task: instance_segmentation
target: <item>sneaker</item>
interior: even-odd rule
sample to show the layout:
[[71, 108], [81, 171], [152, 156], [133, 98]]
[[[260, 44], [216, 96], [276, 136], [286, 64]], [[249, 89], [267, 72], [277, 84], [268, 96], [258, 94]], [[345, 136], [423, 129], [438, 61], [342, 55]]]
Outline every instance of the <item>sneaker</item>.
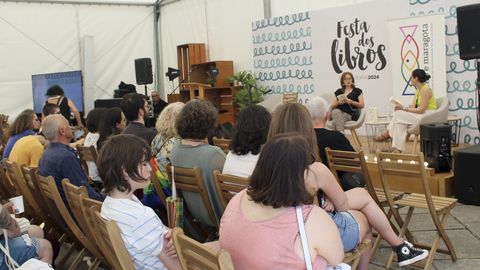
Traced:
[[417, 248], [407, 241], [404, 242], [404, 243], [400, 245], [393, 248], [394, 250], [397, 254], [397, 259], [400, 267], [406, 266], [427, 258], [428, 254], [427, 250]]

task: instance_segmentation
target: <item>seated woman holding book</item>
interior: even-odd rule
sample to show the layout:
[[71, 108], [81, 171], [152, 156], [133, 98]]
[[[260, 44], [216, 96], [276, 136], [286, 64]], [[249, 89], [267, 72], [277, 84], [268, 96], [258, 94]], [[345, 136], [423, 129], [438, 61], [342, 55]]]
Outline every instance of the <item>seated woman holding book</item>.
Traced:
[[364, 106], [364, 101], [363, 97], [362, 90], [354, 86], [355, 81], [352, 73], [348, 72], [344, 72], [341, 76], [340, 82], [342, 87], [334, 92], [336, 97], [333, 101], [331, 105], [332, 109], [331, 116], [333, 130], [344, 132], [344, 127], [346, 122], [351, 120], [356, 121], [360, 114], [359, 108], [361, 110]]
[[392, 151], [399, 153], [405, 151], [407, 130], [410, 126], [416, 124], [424, 114], [430, 113], [437, 109], [437, 105], [435, 97], [432, 90], [426, 82], [429, 80], [430, 76], [423, 69], [417, 69], [412, 72], [410, 84], [416, 88], [415, 96], [410, 106], [404, 106], [398, 102], [393, 101], [395, 105], [394, 110], [393, 117], [387, 129], [383, 134], [374, 138], [377, 141], [384, 141], [392, 137]]

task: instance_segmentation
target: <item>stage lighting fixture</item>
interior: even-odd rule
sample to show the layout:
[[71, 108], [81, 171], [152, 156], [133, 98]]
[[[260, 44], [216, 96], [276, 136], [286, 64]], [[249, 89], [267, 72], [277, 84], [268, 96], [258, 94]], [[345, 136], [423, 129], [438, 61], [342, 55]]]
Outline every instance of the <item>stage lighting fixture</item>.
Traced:
[[180, 73], [181, 72], [177, 69], [173, 69], [175, 68], [168, 67], [168, 71], [165, 74], [168, 78], [171, 82], [172, 81], [176, 78], [179, 77]]

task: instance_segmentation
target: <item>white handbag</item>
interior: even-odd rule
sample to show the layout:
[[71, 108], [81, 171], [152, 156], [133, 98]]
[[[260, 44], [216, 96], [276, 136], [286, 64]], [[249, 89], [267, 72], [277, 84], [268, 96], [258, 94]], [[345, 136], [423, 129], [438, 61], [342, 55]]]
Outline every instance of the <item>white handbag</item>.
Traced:
[[[297, 222], [298, 223], [301, 240], [303, 252], [304, 254], [305, 262], [307, 270], [313, 270], [313, 267], [312, 263], [308, 246], [308, 243], [306, 235], [301, 206], [296, 206], [296, 210]], [[351, 270], [351, 269], [350, 265], [343, 263], [340, 264], [335, 266], [330, 266], [332, 265], [327, 266], [326, 270]]]
[[49, 270], [54, 269], [49, 264], [34, 258], [28, 260], [24, 263], [22, 265], [18, 265], [18, 264], [11, 256], [9, 251], [8, 240], [7, 231], [3, 229], [3, 233], [5, 241], [5, 248], [4, 246], [0, 244], [0, 249], [3, 251], [4, 255], [4, 259], [7, 266], [9, 270], [16, 270], [14, 269], [21, 270]]

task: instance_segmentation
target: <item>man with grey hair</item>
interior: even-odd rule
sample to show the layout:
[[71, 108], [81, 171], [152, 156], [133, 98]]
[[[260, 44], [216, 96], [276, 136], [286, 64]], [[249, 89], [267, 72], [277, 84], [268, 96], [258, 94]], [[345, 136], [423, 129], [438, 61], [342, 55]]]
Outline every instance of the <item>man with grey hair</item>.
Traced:
[[50, 141], [50, 144], [44, 152], [39, 162], [38, 173], [43, 176], [53, 176], [55, 180], [58, 189], [65, 202], [64, 192], [61, 181], [65, 178], [69, 179], [71, 183], [77, 186], [85, 186], [87, 190], [89, 197], [96, 200], [103, 201], [106, 196], [95, 191], [88, 183], [88, 178], [81, 166], [81, 164], [74, 150], [69, 145], [74, 136], [71, 128], [67, 120], [60, 114], [50, 114], [42, 121], [42, 131], [46, 139]]
[[157, 117], [161, 112], [168, 104], [168, 103], [161, 99], [159, 93], [156, 91], [152, 91], [151, 94], [153, 110], [155, 119], [157, 118]]
[[[330, 106], [324, 98], [320, 97], [315, 97], [310, 99], [306, 105], [306, 106], [310, 113], [317, 138], [317, 142], [322, 162], [328, 167], [327, 159], [326, 155], [325, 148], [328, 147], [333, 150], [350, 151], [355, 151], [353, 147], [349, 141], [342, 132], [329, 130], [325, 128], [330, 115]], [[339, 177], [342, 179], [343, 173], [339, 173]]]

